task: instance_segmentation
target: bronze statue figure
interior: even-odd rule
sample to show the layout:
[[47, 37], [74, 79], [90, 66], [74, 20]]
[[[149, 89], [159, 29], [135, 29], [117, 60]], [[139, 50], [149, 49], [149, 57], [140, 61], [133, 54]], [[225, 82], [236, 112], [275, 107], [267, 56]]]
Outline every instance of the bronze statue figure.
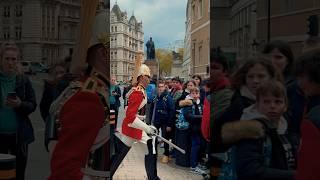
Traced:
[[155, 58], [155, 48], [153, 40], [152, 42], [152, 37], [150, 37], [150, 41], [149, 39], [147, 43], [146, 42], [147, 52], [147, 60], [154, 60]]

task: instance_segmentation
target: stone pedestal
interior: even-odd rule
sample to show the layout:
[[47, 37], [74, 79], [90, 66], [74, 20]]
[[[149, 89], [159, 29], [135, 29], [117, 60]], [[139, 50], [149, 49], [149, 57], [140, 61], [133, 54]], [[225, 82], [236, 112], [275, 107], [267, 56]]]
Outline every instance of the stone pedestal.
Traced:
[[144, 64], [146, 64], [150, 69], [151, 73], [151, 77], [156, 76], [157, 76], [158, 72], [158, 65], [156, 60], [145, 60]]

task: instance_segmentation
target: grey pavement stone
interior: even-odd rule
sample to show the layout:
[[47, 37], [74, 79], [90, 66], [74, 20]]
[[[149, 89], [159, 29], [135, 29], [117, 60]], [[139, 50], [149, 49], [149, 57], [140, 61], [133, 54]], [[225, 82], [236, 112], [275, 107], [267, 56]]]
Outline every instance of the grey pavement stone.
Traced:
[[[147, 178], [144, 166], [144, 144], [136, 143], [132, 147], [113, 177], [114, 180], [143, 180], [147, 179]], [[173, 158], [168, 164], [164, 164], [160, 162], [162, 155], [163, 148], [159, 148], [158, 162], [157, 165], [158, 175], [161, 179], [166, 180], [201, 180], [202, 176], [194, 174], [190, 172], [189, 168], [180, 167], [175, 164]]]

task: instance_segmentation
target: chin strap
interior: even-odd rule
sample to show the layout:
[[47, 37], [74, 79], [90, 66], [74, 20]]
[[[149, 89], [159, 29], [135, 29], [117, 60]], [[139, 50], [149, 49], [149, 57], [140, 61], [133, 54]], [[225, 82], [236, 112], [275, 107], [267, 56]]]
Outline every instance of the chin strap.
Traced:
[[146, 87], [144, 87], [145, 86], [141, 83], [140, 83], [137, 85], [142, 87], [144, 88], [142, 89], [146, 89]]

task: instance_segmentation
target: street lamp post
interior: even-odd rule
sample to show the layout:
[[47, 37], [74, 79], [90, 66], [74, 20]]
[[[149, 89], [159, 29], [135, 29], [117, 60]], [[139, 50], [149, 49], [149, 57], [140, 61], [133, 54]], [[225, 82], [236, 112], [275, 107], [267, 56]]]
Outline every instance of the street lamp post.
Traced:
[[160, 61], [157, 57], [156, 59], [157, 65], [157, 83], [156, 84], [158, 85], [160, 73]]
[[268, 15], [267, 20], [268, 21], [267, 24], [268, 24], [267, 27], [267, 41], [269, 44], [270, 40], [270, 36], [271, 22], [271, 0], [268, 0], [268, 13], [267, 17]]
[[253, 39], [253, 41], [251, 45], [253, 50], [253, 55], [256, 56], [257, 48], [259, 45], [259, 43], [255, 40], [257, 39]]

